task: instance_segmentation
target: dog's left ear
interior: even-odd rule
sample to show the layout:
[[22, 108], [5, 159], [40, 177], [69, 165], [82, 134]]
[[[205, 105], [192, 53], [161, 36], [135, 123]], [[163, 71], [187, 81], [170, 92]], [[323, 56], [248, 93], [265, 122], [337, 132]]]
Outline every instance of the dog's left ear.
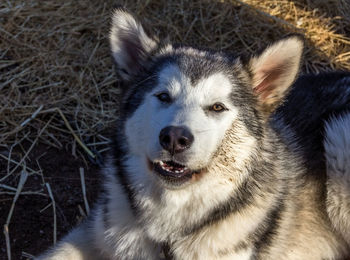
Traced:
[[253, 89], [264, 112], [268, 115], [275, 110], [276, 107], [280, 104], [287, 93], [289, 88], [295, 80], [299, 70], [303, 51], [304, 41], [301, 36], [294, 35], [276, 42], [269, 46], [260, 54], [253, 56], [249, 61], [248, 68], [251, 72]]
[[118, 8], [114, 10], [109, 38], [113, 57], [116, 63], [118, 72], [123, 80], [128, 81], [134, 76], [136, 75], [144, 68], [146, 61], [150, 54], [150, 52], [156, 48], [157, 42], [148, 36], [145, 32], [140, 22], [135, 19], [133, 15], [123, 8]]

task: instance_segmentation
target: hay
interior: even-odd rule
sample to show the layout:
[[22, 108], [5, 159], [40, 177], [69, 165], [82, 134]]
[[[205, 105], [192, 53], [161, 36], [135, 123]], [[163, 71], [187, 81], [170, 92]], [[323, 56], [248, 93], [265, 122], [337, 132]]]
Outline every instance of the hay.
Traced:
[[[95, 1], [22, 1], [3, 1], [0, 5], [1, 20], [0, 33], [0, 70], [1, 74], [0, 83], [1, 98], [0, 102], [0, 143], [11, 145], [26, 133], [31, 137], [36, 136], [50, 116], [54, 116], [52, 122], [40, 137], [40, 141], [56, 147], [81, 141], [80, 146], [87, 140], [93, 139], [94, 143], [104, 142], [96, 135], [110, 126], [113, 121], [117, 106], [119, 92], [115, 85], [116, 80], [109, 52], [107, 37], [110, 13], [113, 7], [114, 1], [106, 1], [102, 4]], [[148, 26], [160, 37], [166, 37], [169, 31], [171, 40], [205, 47], [224, 49], [237, 53], [248, 52], [252, 53], [269, 42], [292, 32], [304, 33], [308, 41], [304, 70], [317, 72], [332, 69], [350, 69], [350, 40], [345, 33], [350, 23], [349, 18], [343, 13], [350, 5], [342, 1], [266, 1], [246, 0], [248, 1], [127, 1], [125, 5], [143, 19]], [[73, 141], [68, 131], [72, 132], [70, 125], [77, 135]], [[311, 9], [317, 2], [322, 2], [318, 10]], [[332, 10], [332, 17], [328, 16], [324, 10]]]
[[[12, 175], [19, 176], [21, 168], [30, 163], [28, 156], [38, 144], [67, 149], [75, 156], [83, 153], [92, 158], [105, 151], [109, 140], [105, 135], [107, 129], [112, 125], [117, 111], [119, 94], [118, 82], [110, 56], [107, 37], [109, 28], [110, 14], [116, 1], [104, 1], [10, 0], [0, 2], [0, 181], [3, 186]], [[350, 70], [350, 3], [346, 0], [309, 0], [282, 1], [267, 0], [195, 1], [135, 0], [118, 2], [136, 13], [159, 38], [169, 37], [172, 41], [199, 46], [226, 50], [236, 53], [252, 53], [274, 40], [293, 32], [303, 33], [307, 40], [303, 70], [307, 72], [317, 72], [337, 69]], [[35, 174], [41, 174], [45, 169], [38, 170], [26, 167], [30, 177]], [[29, 148], [22, 143], [30, 143]]]

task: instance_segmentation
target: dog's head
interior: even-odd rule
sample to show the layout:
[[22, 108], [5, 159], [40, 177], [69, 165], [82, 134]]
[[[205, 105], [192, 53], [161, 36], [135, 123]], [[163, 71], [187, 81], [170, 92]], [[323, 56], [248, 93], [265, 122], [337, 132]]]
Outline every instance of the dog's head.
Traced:
[[[302, 53], [303, 41], [295, 35], [281, 40], [271, 45], [261, 52], [244, 61], [239, 57], [232, 57], [224, 53], [162, 43], [146, 34], [141, 24], [129, 13], [121, 8], [114, 11], [110, 37], [110, 42], [113, 56], [117, 66], [117, 70], [123, 81], [123, 102], [121, 110], [124, 123], [122, 127], [127, 140], [128, 153], [139, 161], [148, 172], [167, 187], [182, 187], [194, 181], [210, 167], [214, 157], [223, 153], [222, 149], [230, 149], [227, 153], [240, 158], [249, 157], [253, 147], [263, 136], [269, 115], [282, 100], [297, 74]], [[228, 137], [230, 139], [228, 148], [223, 144]]]

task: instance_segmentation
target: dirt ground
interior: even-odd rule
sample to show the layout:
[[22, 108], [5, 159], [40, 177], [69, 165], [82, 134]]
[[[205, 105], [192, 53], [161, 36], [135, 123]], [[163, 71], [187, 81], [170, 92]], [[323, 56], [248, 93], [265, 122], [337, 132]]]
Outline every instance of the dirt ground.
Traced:
[[[79, 168], [83, 166], [85, 175], [85, 183], [87, 191], [87, 197], [90, 207], [96, 199], [98, 193], [101, 176], [99, 175], [98, 166], [90, 162], [85, 162], [81, 157], [74, 158], [69, 151], [62, 149], [61, 150], [41, 145], [34, 149], [30, 156], [31, 163], [27, 166], [33, 168], [38, 168], [37, 160], [43, 172], [43, 180], [41, 175], [32, 176], [28, 178], [22, 193], [29, 191], [38, 191], [47, 189], [42, 182], [49, 183], [56, 203], [57, 229], [57, 238], [58, 240], [84, 218], [85, 210]], [[36, 255], [44, 250], [53, 244], [54, 214], [51, 206], [47, 207], [51, 202], [50, 196], [31, 195], [20, 195], [16, 203], [9, 228], [11, 243], [12, 259], [28, 259], [25, 253], [32, 255]], [[13, 196], [7, 196], [0, 194], [0, 223], [6, 223], [7, 213], [11, 207]], [[0, 240], [0, 259], [7, 259], [5, 241], [2, 236]], [[7, 182], [7, 184], [15, 186], [18, 181], [18, 176]], [[8, 164], [1, 158], [0, 163], [2, 167]], [[48, 192], [42, 192], [43, 195]]]

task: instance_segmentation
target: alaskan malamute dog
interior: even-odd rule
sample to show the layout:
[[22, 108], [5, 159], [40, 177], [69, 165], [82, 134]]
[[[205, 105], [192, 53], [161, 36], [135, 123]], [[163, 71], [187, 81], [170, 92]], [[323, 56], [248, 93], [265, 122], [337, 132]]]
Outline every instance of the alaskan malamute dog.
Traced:
[[274, 43], [252, 57], [235, 57], [223, 52], [166, 44], [148, 36], [139, 22], [126, 10], [118, 9], [114, 12], [110, 38], [112, 53], [124, 85], [120, 116], [115, 129], [114, 150], [106, 161], [104, 192], [88, 219], [64, 238], [57, 246], [38, 259], [159, 259], [163, 250], [166, 256], [181, 260], [208, 259], [342, 259], [349, 256], [350, 226], [350, 75], [345, 73], [319, 76], [306, 76], [297, 81], [286, 102], [282, 103], [298, 73], [303, 50], [303, 40], [298, 36], [291, 36]]

